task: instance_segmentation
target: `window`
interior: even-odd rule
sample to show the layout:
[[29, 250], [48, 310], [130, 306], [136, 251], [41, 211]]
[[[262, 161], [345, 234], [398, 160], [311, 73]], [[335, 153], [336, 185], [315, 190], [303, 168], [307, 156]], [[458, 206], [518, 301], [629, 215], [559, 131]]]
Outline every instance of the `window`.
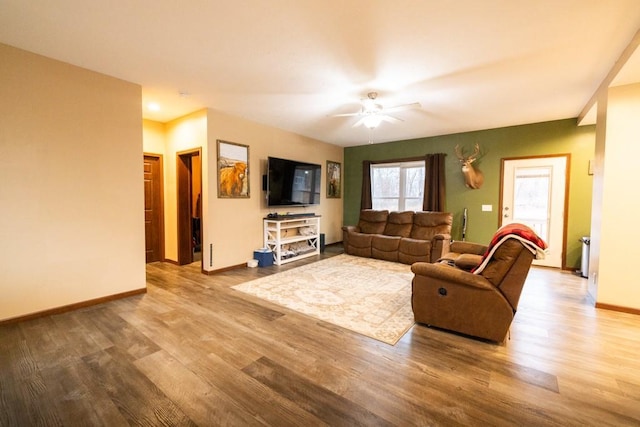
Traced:
[[372, 208], [380, 210], [385, 209], [392, 211], [404, 211], [408, 210], [417, 211], [422, 211], [425, 174], [425, 165], [424, 161], [411, 161], [413, 162], [389, 163], [371, 165], [371, 184]]

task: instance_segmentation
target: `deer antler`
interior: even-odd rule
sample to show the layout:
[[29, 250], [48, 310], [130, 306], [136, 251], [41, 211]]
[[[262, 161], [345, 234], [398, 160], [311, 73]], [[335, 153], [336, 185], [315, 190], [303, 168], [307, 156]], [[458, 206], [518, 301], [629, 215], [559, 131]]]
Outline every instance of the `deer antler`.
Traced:
[[477, 157], [480, 152], [479, 144], [477, 143], [476, 142], [473, 154], [470, 155], [467, 159], [468, 162], [470, 163], [474, 162], [477, 158]]
[[454, 149], [456, 155], [460, 161], [464, 161], [465, 160], [464, 156], [461, 151], [459, 145], [456, 145]]

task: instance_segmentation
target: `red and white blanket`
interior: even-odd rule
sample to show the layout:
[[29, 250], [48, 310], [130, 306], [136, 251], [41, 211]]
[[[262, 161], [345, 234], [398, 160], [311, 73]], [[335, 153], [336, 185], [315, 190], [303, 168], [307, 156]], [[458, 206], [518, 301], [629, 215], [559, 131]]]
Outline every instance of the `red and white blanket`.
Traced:
[[489, 245], [487, 250], [484, 254], [481, 263], [471, 272], [474, 274], [480, 274], [484, 269], [502, 243], [509, 239], [515, 239], [521, 241], [526, 248], [533, 253], [536, 259], [544, 259], [548, 245], [529, 227], [523, 224], [517, 223], [512, 223], [503, 226], [496, 232]]

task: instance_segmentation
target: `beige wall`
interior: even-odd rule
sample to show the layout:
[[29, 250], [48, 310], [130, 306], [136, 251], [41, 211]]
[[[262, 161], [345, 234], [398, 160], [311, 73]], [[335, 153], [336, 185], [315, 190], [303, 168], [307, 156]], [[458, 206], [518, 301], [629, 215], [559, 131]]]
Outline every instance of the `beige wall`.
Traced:
[[[166, 259], [177, 261], [177, 234], [176, 179], [175, 175], [176, 153], [195, 148], [202, 148], [203, 269], [210, 271], [243, 264], [252, 257], [254, 250], [263, 246], [263, 236], [262, 219], [271, 211], [266, 207], [265, 193], [262, 189], [262, 175], [266, 173], [267, 156], [280, 157], [321, 164], [323, 169], [321, 206], [305, 208], [280, 208], [280, 212], [312, 212], [321, 215], [321, 230], [328, 244], [342, 240], [341, 231], [343, 210], [342, 199], [326, 199], [325, 183], [326, 160], [343, 162], [342, 148], [271, 127], [255, 123], [214, 110], [199, 111], [166, 124], [165, 129], [165, 241]], [[217, 195], [217, 143], [218, 139], [249, 146], [249, 177], [250, 199], [220, 199]], [[158, 123], [145, 121], [145, 151], [160, 150], [155, 143], [161, 139], [156, 133], [160, 128]]]
[[0, 117], [2, 121], [0, 139], [0, 320], [11, 318], [97, 298], [145, 288], [143, 205], [141, 96], [140, 86], [0, 44]]
[[164, 156], [166, 148], [166, 128], [165, 124], [145, 119], [143, 122], [143, 148], [145, 153], [159, 154]]
[[596, 141], [594, 153], [593, 168], [594, 177], [593, 181], [592, 200], [592, 210], [590, 236], [591, 240], [590, 245], [589, 268], [587, 290], [589, 295], [594, 302], [598, 300], [598, 291], [597, 280], [601, 248], [601, 239], [602, 221], [604, 165], [606, 134], [607, 108], [607, 95], [605, 91], [598, 99], [597, 110]]
[[[209, 178], [210, 190], [208, 205], [209, 215], [205, 216], [204, 253], [205, 264], [204, 268], [208, 270], [244, 263], [253, 256], [253, 250], [263, 246], [263, 219], [270, 211], [266, 204], [266, 194], [262, 189], [262, 175], [266, 173], [267, 157], [274, 156], [313, 163], [322, 164], [322, 193], [320, 205], [306, 208], [278, 208], [279, 212], [313, 212], [321, 216], [321, 232], [325, 234], [326, 244], [342, 241], [341, 231], [343, 208], [341, 199], [326, 199], [326, 160], [343, 162], [343, 147], [325, 143], [271, 127], [258, 124], [214, 110], [209, 110], [208, 128], [208, 142], [212, 155], [206, 160], [211, 174]], [[249, 146], [250, 164], [250, 199], [217, 199], [216, 154], [216, 141], [219, 139]], [[208, 253], [210, 243], [213, 248], [211, 266]]]
[[640, 239], [640, 228], [637, 224], [637, 214], [640, 210], [640, 191], [637, 187], [635, 159], [640, 158], [640, 145], [637, 138], [640, 133], [640, 84], [610, 88], [608, 96], [606, 112], [605, 141], [598, 141], [596, 150], [601, 163], [596, 171], [599, 184], [593, 188], [601, 193], [600, 221], [595, 223], [592, 232], [596, 240], [591, 258], [590, 273], [590, 289], [597, 289], [596, 301], [600, 304], [636, 309], [640, 309], [640, 287], [637, 273], [633, 267], [637, 261], [637, 243]]
[[[176, 175], [177, 155], [186, 151], [200, 149], [203, 160], [208, 155], [207, 142], [207, 110], [203, 109], [165, 124], [166, 134], [165, 139], [166, 143], [164, 165], [165, 178], [164, 182], [165, 240], [165, 259], [177, 261], [178, 257], [177, 248], [177, 201], [176, 197], [177, 185]], [[206, 187], [206, 178], [208, 171], [203, 163], [202, 167], [203, 187]], [[204, 201], [207, 195], [203, 189], [203, 218], [204, 214]]]

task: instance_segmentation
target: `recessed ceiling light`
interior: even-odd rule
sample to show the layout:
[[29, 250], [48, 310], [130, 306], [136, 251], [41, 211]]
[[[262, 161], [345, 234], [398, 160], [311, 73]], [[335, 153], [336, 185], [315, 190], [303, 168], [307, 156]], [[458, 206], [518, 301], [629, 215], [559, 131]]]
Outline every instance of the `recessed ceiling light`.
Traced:
[[160, 105], [154, 102], [151, 102], [147, 104], [147, 108], [151, 111], [160, 111]]

